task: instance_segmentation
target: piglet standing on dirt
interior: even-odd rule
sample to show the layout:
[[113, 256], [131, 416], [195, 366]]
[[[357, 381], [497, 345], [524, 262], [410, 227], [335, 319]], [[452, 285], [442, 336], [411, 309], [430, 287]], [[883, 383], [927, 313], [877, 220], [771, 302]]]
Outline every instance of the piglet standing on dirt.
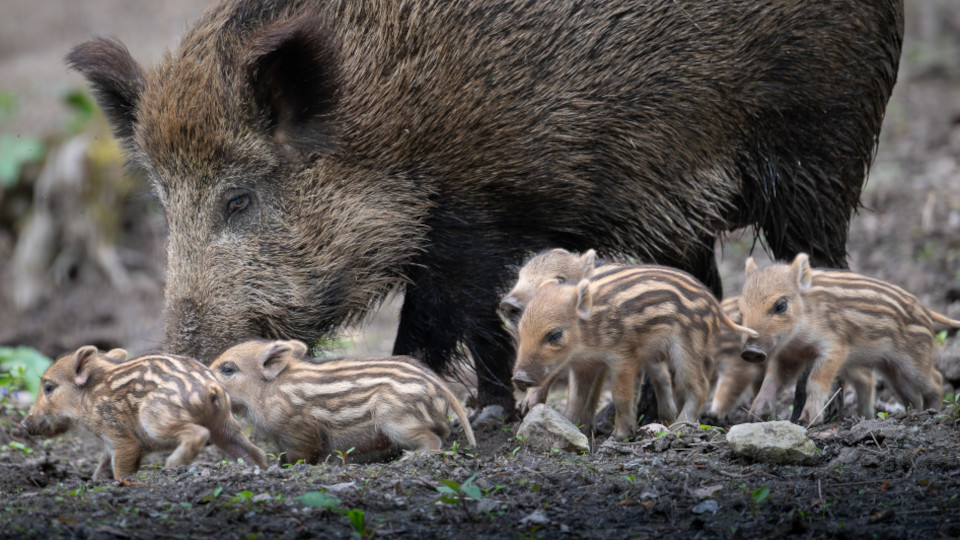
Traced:
[[366, 460], [379, 459], [394, 454], [398, 450], [439, 451], [449, 431], [447, 411], [451, 406], [460, 420], [470, 445], [476, 448], [476, 441], [465, 412], [453, 394], [439, 378], [410, 357], [351, 359], [334, 359], [317, 362], [303, 361], [307, 352], [307, 346], [301, 341], [269, 341], [255, 340], [236, 345], [221, 354], [210, 366], [231, 394], [236, 412], [245, 414], [266, 436], [275, 440], [289, 463], [301, 460], [312, 463], [335, 451], [346, 452], [353, 448], [350, 456]]
[[[515, 333], [524, 309], [542, 285], [551, 281], [561, 284], [578, 282], [595, 272], [597, 263], [595, 251], [591, 249], [580, 255], [557, 247], [538, 253], [527, 260], [519, 270], [517, 281], [512, 288], [501, 300], [500, 313], [508, 327]], [[594, 410], [588, 404], [596, 404], [599, 396], [591, 396], [590, 392], [601, 391], [604, 373], [598, 371], [588, 362], [571, 363], [570, 368], [566, 406], [564, 416], [573, 423], [587, 429], [593, 424]], [[519, 414], [524, 415], [537, 405], [546, 401], [551, 385], [567, 370], [559, 369], [553, 371], [549, 380], [538, 386], [529, 389], [518, 406]], [[615, 266], [601, 263], [600, 270], [609, 270]], [[586, 395], [586, 399], [577, 399], [578, 395]]]
[[[770, 365], [760, 390], [751, 407], [751, 414], [762, 416], [773, 412], [777, 391], [806, 367], [813, 366], [807, 384], [807, 399], [798, 422], [812, 425], [819, 421], [833, 381], [839, 376], [858, 378], [857, 372], [879, 371], [891, 385], [904, 404], [922, 408], [941, 408], [942, 377], [934, 366], [933, 351], [935, 341], [933, 322], [960, 328], [960, 321], [952, 320], [926, 308], [913, 295], [894, 285], [848, 271], [812, 269], [807, 254], [800, 253], [791, 264], [775, 264], [759, 270], [751, 257], [746, 263], [746, 279], [740, 302], [744, 323], [759, 332], [759, 336], [746, 340], [741, 357], [750, 362], [762, 362], [769, 357]], [[873, 417], [871, 401], [866, 415]]]
[[[651, 378], [662, 418], [670, 420], [676, 417], [675, 388], [683, 407], [678, 420], [694, 421], [710, 389], [706, 371], [712, 344], [722, 324], [742, 333], [756, 335], [753, 331], [735, 324], [723, 314], [717, 301], [706, 287], [687, 273], [668, 267], [646, 265], [618, 267], [597, 273], [575, 285], [545, 284], [527, 306], [520, 321], [518, 355], [513, 380], [521, 388], [542, 385], [557, 368], [586, 361], [600, 374], [595, 379], [600, 385], [608, 368], [612, 373], [616, 421], [613, 435], [617, 437], [632, 436], [636, 422], [635, 385], [642, 371]], [[593, 399], [599, 392], [591, 392], [577, 399]], [[597, 403], [587, 403], [584, 407], [595, 408]]]
[[122, 348], [103, 353], [93, 346], [84, 346], [72, 354], [61, 357], [44, 373], [37, 401], [21, 424], [32, 435], [51, 437], [64, 433], [77, 422], [102, 438], [107, 447], [93, 476], [98, 478], [112, 462], [114, 478], [119, 480], [136, 472], [144, 454], [153, 451], [174, 450], [165, 462], [167, 467], [190, 464], [209, 439], [233, 457], [248, 459], [264, 470], [267, 466], [265, 453], [249, 441], [232, 415], [229, 396], [207, 367], [190, 358], [167, 355], [148, 355], [130, 360]]

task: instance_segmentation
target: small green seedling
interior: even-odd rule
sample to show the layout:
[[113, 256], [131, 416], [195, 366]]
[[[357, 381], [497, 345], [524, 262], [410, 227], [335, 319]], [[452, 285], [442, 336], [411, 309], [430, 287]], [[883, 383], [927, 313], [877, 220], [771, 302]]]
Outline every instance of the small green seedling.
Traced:
[[878, 419], [883, 420], [887, 419], [889, 415], [889, 412], [883, 411], [879, 411], [881, 412], [877, 412], [877, 415]]
[[336, 450], [335, 452], [340, 458], [342, 466], [346, 466], [346, 462], [347, 456], [355, 450], [355, 447], [352, 447], [345, 451]]
[[753, 491], [752, 496], [752, 500], [755, 506], [759, 507], [758, 506], [769, 497], [770, 493], [770, 487], [762, 487]]

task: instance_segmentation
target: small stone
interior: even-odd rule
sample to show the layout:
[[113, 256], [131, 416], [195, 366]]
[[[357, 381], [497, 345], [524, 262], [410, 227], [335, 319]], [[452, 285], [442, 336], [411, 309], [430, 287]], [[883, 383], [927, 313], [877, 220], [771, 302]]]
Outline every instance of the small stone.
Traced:
[[715, 515], [718, 509], [718, 504], [716, 500], [711, 499], [707, 499], [699, 503], [692, 508], [692, 513], [699, 515], [708, 512]]
[[530, 447], [549, 451], [555, 448], [572, 452], [584, 452], [589, 451], [589, 442], [586, 436], [571, 422], [557, 411], [544, 404], [537, 404], [525, 417], [518, 431], [518, 436]]
[[520, 525], [524, 526], [533, 525], [545, 525], [551, 522], [550, 520], [543, 511], [542, 509], [538, 509], [520, 520]]
[[727, 433], [726, 438], [734, 452], [758, 461], [780, 464], [813, 464], [819, 459], [820, 453], [813, 441], [809, 439], [803, 427], [788, 421], [774, 421], [770, 422], [746, 423], [732, 426]]
[[649, 436], [655, 436], [660, 433], [669, 431], [666, 425], [655, 423], [650, 423], [640, 427], [639, 430], [642, 434]]

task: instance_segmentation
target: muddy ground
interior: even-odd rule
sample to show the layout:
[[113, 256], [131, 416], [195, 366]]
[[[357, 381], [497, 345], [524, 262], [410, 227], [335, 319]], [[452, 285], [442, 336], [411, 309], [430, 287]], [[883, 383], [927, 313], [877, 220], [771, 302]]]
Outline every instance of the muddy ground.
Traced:
[[[46, 442], [28, 438], [16, 424], [22, 412], [7, 408], [0, 418], [0, 537], [208, 537], [239, 538], [372, 536], [422, 538], [483, 537], [626, 537], [717, 538], [782, 536], [880, 538], [960, 537], [960, 435], [952, 406], [943, 411], [895, 413], [884, 419], [847, 419], [813, 428], [811, 434], [824, 456], [813, 466], [780, 466], [753, 463], [730, 452], [721, 430], [684, 426], [664, 437], [606, 444], [610, 425], [600, 426], [588, 455], [529, 450], [514, 438], [517, 423], [488, 422], [478, 427], [479, 449], [467, 449], [461, 434], [445, 454], [370, 465], [343, 463], [337, 457], [320, 466], [271, 467], [268, 471], [224, 459], [215, 448], [207, 448], [193, 466], [159, 469], [163, 456], [154, 456], [131, 482], [91, 481], [100, 446], [89, 434], [72, 434]], [[848, 241], [852, 268], [902, 285], [936, 310], [960, 318], [960, 7], [948, 0], [908, 5], [907, 38], [900, 77], [888, 110], [876, 160]], [[112, 285], [98, 268], [79, 257], [57, 273], [42, 301], [23, 311], [13, 307], [8, 265], [0, 266], [0, 345], [30, 345], [52, 356], [86, 343], [140, 352], [160, 346], [163, 273], [163, 220], [134, 179], [120, 205], [118, 252], [131, 280], [122, 291]], [[80, 3], [11, 32], [10, 17], [1, 17], [0, 81], [28, 94], [17, 129], [29, 134], [30, 129], [60, 124], [45, 101], [58, 88], [79, 83], [59, 74], [62, 51], [91, 32], [119, 35], [140, 55], [155, 59], [197, 9], [188, 2], [165, 3], [159, 13], [124, 9], [125, 2]], [[342, 348], [348, 353], [378, 354], [390, 351], [398, 302], [392, 301], [362, 328], [348, 332]], [[737, 293], [744, 258], [752, 245], [750, 232], [729, 237], [718, 249], [727, 294]], [[960, 339], [951, 336], [939, 354], [949, 393], [960, 384]], [[437, 490], [446, 481], [463, 482], [472, 477], [482, 493], [478, 500], [463, 500]], [[11, 258], [21, 223], [0, 221], [0, 262]], [[6, 192], [0, 202], [0, 215], [30, 199], [30, 194]], [[0, 12], [29, 18], [31, 2], [5, 2]], [[313, 499], [333, 508], [312, 507], [297, 498], [321, 490], [340, 501]], [[113, 30], [104, 9], [127, 19]], [[741, 410], [731, 420], [747, 420]]]

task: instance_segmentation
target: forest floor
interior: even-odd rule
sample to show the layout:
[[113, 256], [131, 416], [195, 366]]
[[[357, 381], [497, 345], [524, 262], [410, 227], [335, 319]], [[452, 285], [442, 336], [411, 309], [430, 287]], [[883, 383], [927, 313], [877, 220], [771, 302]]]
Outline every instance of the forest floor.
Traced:
[[[492, 537], [589, 537], [741, 538], [783, 536], [873, 538], [960, 537], [960, 442], [955, 405], [940, 411], [909, 411], [872, 419], [852, 419], [848, 405], [847, 418], [811, 428], [810, 435], [823, 455], [817, 463], [803, 466], [754, 463], [731, 452], [721, 428], [683, 426], [665, 436], [625, 443], [608, 441], [609, 425], [599, 426], [589, 453], [539, 452], [515, 439], [517, 423], [494, 421], [477, 426], [478, 448], [467, 448], [462, 433], [450, 439], [442, 455], [416, 455], [389, 463], [353, 464], [335, 457], [320, 465], [271, 466], [267, 471], [225, 459], [211, 446], [192, 465], [163, 470], [150, 459], [132, 481], [90, 480], [101, 448], [98, 440], [82, 431], [46, 441], [29, 438], [17, 424], [24, 412], [8, 406], [0, 415], [0, 537], [161, 537], [280, 538], [361, 536], [425, 538]], [[852, 269], [899, 284], [939, 312], [960, 319], [960, 10], [954, 5], [938, 23], [954, 32], [936, 42], [911, 40], [911, 30], [924, 30], [910, 19], [900, 76], [887, 112], [877, 157], [862, 198], [864, 207], [852, 222], [848, 246]], [[61, 273], [41, 302], [26, 310], [0, 309], [0, 343], [29, 345], [52, 357], [90, 342], [106, 349], [123, 345], [134, 353], [158, 347], [162, 340], [163, 222], [147, 198], [133, 192], [125, 202], [119, 221], [119, 255], [129, 274], [128, 286], [118, 291], [96, 266], [79, 259]], [[390, 351], [398, 303], [394, 300], [342, 342], [347, 354], [382, 354]], [[742, 283], [742, 264], [753, 243], [750, 232], [729, 238], [718, 249], [727, 294], [736, 294]], [[960, 385], [960, 339], [953, 335], [937, 353], [951, 395]], [[0, 260], [9, 260], [15, 250], [15, 228], [0, 222]], [[17, 202], [18, 193], [8, 192], [0, 202], [0, 216]], [[11, 306], [12, 289], [0, 290], [1, 305]], [[8, 266], [1, 266], [0, 282], [8, 283]], [[740, 410], [730, 420], [747, 420]]]

